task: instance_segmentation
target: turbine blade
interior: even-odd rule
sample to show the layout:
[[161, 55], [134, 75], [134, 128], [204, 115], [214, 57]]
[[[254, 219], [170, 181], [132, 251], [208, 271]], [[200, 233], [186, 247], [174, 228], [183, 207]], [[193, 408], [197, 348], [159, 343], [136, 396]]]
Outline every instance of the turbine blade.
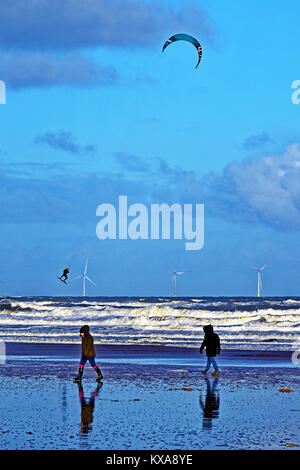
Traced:
[[79, 276], [78, 276], [69, 280], [70, 283], [71, 281], [84, 277], [81, 275]]
[[248, 267], [256, 271], [258, 271], [258, 268], [254, 267], [249, 265]]
[[97, 285], [93, 282], [95, 281], [93, 281], [87, 276], [85, 276], [86, 279], [96, 286]]
[[86, 274], [87, 270], [88, 263], [88, 259], [86, 259], [85, 269], [84, 272], [84, 276]]

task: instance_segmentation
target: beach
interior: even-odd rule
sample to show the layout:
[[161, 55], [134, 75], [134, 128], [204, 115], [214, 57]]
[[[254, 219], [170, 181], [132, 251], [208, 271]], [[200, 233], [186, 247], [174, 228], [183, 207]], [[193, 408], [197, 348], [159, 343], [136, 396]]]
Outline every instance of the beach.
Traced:
[[[200, 356], [198, 348], [187, 348], [147, 345], [96, 345], [97, 361], [104, 376], [103, 385], [98, 386], [94, 370], [87, 364], [85, 368], [81, 388], [72, 379], [77, 373], [80, 354], [80, 344], [47, 344], [6, 342], [5, 355], [1, 356], [0, 372], [1, 380], [0, 420], [1, 450], [165, 450], [294, 450], [300, 447], [300, 410], [299, 403], [300, 381], [299, 366], [292, 364], [290, 351], [248, 350], [223, 350], [219, 359], [220, 377], [204, 376], [201, 372], [206, 361], [205, 355]], [[281, 392], [280, 388], [293, 391]]]

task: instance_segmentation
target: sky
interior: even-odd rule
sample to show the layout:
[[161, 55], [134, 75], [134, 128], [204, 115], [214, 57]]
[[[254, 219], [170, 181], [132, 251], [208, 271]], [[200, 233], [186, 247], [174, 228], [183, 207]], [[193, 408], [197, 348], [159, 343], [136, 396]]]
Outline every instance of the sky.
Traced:
[[[0, 4], [0, 79], [6, 83], [6, 104], [0, 104], [0, 295], [82, 295], [81, 281], [75, 280], [66, 286], [57, 280], [64, 267], [70, 265], [70, 278], [80, 275], [88, 258], [88, 275], [97, 285], [87, 285], [87, 296], [172, 296], [172, 274], [174, 270], [186, 272], [178, 279], [177, 296], [256, 296], [257, 274], [248, 267], [268, 265], [262, 275], [264, 296], [300, 296], [299, 276], [300, 266], [300, 138], [299, 134], [300, 106], [292, 103], [292, 83], [300, 78], [299, 61], [299, 2], [276, 0], [272, 2], [221, 0], [168, 1], [138, 0], [64, 0], [3, 0]], [[205, 204], [204, 247], [197, 251], [185, 251], [185, 240], [100, 240], [96, 235], [97, 207], [104, 203], [116, 206], [120, 195], [127, 195], [129, 204]], [[203, 56], [196, 70], [197, 52], [191, 44], [179, 40], [162, 52], [162, 45], [172, 35], [180, 32], [193, 35], [202, 44]]]

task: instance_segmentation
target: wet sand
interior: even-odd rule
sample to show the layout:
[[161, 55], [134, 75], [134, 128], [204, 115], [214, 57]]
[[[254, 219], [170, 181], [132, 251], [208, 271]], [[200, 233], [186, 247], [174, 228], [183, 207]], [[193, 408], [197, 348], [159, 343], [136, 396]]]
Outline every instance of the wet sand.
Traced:
[[[300, 381], [299, 367], [293, 366], [290, 353], [263, 351], [223, 351], [218, 361], [221, 372], [219, 377], [203, 376], [200, 372], [207, 359], [196, 350], [153, 346], [122, 346], [96, 345], [97, 361], [104, 375], [103, 387], [97, 387], [95, 372], [89, 365], [85, 366], [82, 389], [71, 380], [77, 373], [77, 367], [80, 354], [80, 345], [50, 345], [6, 343], [6, 354], [0, 365], [1, 386], [0, 393], [0, 449], [13, 450], [17, 449], [52, 450], [76, 449], [95, 450], [167, 450], [218, 449], [222, 450], [263, 449], [284, 449], [288, 451], [300, 448], [300, 407], [299, 403]], [[281, 394], [280, 388], [289, 388], [295, 391]], [[293, 444], [299, 447], [290, 447], [285, 444]]]

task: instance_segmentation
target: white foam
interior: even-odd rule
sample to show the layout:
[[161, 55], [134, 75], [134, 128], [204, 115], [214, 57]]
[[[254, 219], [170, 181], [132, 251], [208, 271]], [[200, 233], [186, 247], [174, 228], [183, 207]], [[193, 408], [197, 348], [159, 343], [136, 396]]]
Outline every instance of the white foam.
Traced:
[[275, 341], [277, 346], [293, 342], [300, 331], [300, 308], [297, 308], [297, 302], [292, 299], [280, 299], [262, 304], [252, 300], [236, 300], [200, 299], [182, 300], [162, 299], [157, 301], [144, 299], [113, 300], [105, 301], [73, 299], [36, 299], [20, 300], [11, 299], [12, 307], [24, 310], [0, 310], [0, 337], [7, 340], [30, 341], [77, 341], [79, 327], [86, 323], [90, 326], [96, 340], [100, 342], [142, 342], [179, 345], [196, 344], [203, 336], [203, 325], [212, 324], [226, 344], [238, 341], [248, 345], [263, 341]]

